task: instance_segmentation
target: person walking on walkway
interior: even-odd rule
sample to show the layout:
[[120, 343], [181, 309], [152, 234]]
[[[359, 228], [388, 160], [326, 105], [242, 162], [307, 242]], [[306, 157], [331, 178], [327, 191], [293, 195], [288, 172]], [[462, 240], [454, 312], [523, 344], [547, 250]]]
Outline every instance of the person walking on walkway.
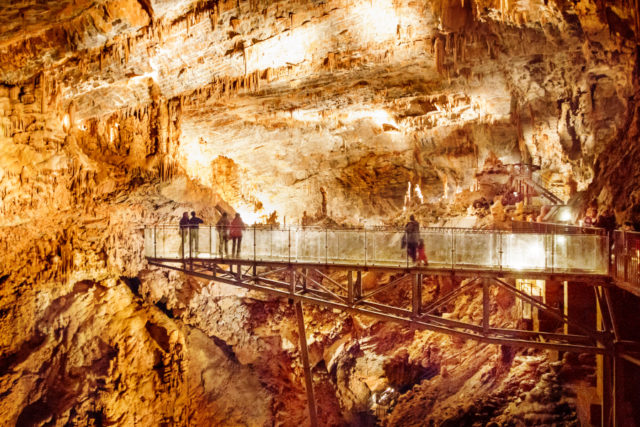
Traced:
[[202, 224], [204, 221], [196, 216], [196, 212], [192, 210], [191, 214], [191, 218], [189, 219], [190, 237], [190, 246], [193, 256], [197, 256], [199, 251], [199, 224]]
[[242, 220], [240, 214], [236, 213], [235, 217], [231, 223], [230, 230], [230, 236], [232, 240], [232, 256], [236, 258], [240, 258], [240, 249], [242, 238], [243, 230], [247, 227]]
[[228, 214], [225, 211], [216, 225], [218, 236], [218, 253], [221, 258], [227, 256], [228, 252], [229, 226]]
[[188, 235], [189, 231], [189, 226], [190, 222], [188, 212], [184, 212], [182, 218], [180, 219], [179, 226], [180, 236], [181, 240], [179, 252], [181, 258], [184, 258], [184, 245]]
[[414, 263], [416, 262], [417, 249], [419, 241], [419, 229], [420, 225], [415, 219], [414, 215], [410, 215], [410, 221], [406, 224], [405, 229], [406, 237], [407, 253]]

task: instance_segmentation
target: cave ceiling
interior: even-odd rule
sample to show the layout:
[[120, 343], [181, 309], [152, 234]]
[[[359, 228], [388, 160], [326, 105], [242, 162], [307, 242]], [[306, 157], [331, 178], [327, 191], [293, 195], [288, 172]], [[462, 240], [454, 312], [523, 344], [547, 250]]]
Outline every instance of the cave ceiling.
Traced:
[[[537, 160], [551, 171], [572, 175], [583, 190], [593, 177], [593, 161], [620, 127], [631, 91], [634, 16], [623, 3], [519, 1], [420, 1], [398, 0], [326, 1], [171, 1], [135, 0], [77, 1], [12, 1], [0, 10], [0, 81], [12, 86], [34, 81], [51, 94], [48, 102], [63, 114], [71, 110], [78, 125], [114, 114], [130, 114], [148, 103], [178, 100], [181, 107], [180, 154], [189, 173], [209, 185], [215, 184], [210, 161], [221, 155], [232, 158], [248, 175], [261, 175], [264, 186], [290, 186], [301, 194], [332, 186], [371, 189], [372, 183], [358, 170], [348, 171], [374, 153], [388, 156], [395, 172], [384, 176], [397, 199], [408, 180], [433, 185], [432, 196], [468, 185], [474, 176], [468, 171], [492, 151], [505, 161]], [[252, 183], [255, 196], [282, 206], [275, 191], [266, 194]], [[386, 167], [378, 158], [374, 168]]]

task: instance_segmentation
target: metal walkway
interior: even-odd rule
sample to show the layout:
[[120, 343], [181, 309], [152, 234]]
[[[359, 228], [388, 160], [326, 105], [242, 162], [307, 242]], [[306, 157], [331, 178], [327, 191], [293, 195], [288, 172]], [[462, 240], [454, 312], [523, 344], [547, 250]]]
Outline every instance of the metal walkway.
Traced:
[[[620, 338], [609, 293], [614, 280], [633, 289], [640, 289], [638, 262], [640, 255], [640, 234], [615, 232], [612, 252], [609, 237], [603, 230], [572, 227], [541, 227], [537, 225], [510, 232], [463, 229], [423, 229], [419, 235], [424, 241], [429, 262], [427, 266], [414, 264], [401, 247], [404, 230], [384, 228], [336, 230], [301, 227], [253, 227], [243, 231], [240, 254], [232, 255], [233, 244], [222, 239], [215, 227], [184, 229], [174, 226], [149, 227], [145, 229], [145, 255], [150, 265], [180, 271], [192, 276], [278, 296], [295, 302], [296, 316], [300, 332], [300, 351], [304, 370], [311, 425], [318, 426], [311, 369], [309, 365], [302, 302], [395, 322], [409, 326], [494, 344], [596, 354], [602, 358], [609, 391], [602, 395], [603, 425], [615, 425], [618, 391], [615, 379], [621, 358], [640, 365], [638, 343], [626, 342]], [[576, 322], [562, 310], [545, 303], [543, 295], [519, 289], [509, 278], [562, 281], [565, 291], [564, 311], [569, 303], [567, 299], [569, 287], [592, 287], [602, 325], [589, 326]], [[541, 328], [524, 329], [501, 325], [492, 302], [495, 287], [511, 295], [520, 305], [556, 321], [555, 326], [546, 331]], [[469, 293], [480, 294], [482, 299], [481, 314], [474, 319], [458, 319], [447, 314], [447, 306]], [[461, 283], [449, 292], [426, 301], [423, 295], [424, 276], [454, 276]], [[387, 283], [367, 282], [364, 275], [377, 271], [387, 272]], [[400, 292], [405, 298], [384, 298], [394, 292]]]
[[[609, 285], [608, 239], [606, 234], [598, 231], [587, 234], [569, 232], [565, 234], [545, 233], [488, 231], [464, 229], [421, 229], [421, 238], [425, 241], [429, 262], [428, 266], [414, 264], [400, 246], [404, 231], [395, 229], [329, 230], [297, 227], [289, 228], [254, 227], [244, 231], [241, 255], [229, 258], [214, 226], [182, 231], [176, 226], [146, 228], [145, 233], [145, 250], [149, 264], [181, 271], [190, 275], [326, 307], [403, 323], [415, 327], [493, 343], [582, 352], [603, 353], [612, 347], [608, 334], [573, 323], [560, 311], [543, 303], [541, 296], [532, 296], [510, 284], [505, 278], [520, 278], [565, 281], [587, 281], [597, 288]], [[493, 324], [490, 309], [491, 287], [495, 286], [513, 295], [517, 299], [547, 314], [577, 333], [569, 334], [504, 328]], [[442, 308], [477, 287], [483, 291], [483, 315], [475, 323], [448, 318]], [[443, 275], [469, 279], [465, 284], [433, 301], [423, 301], [423, 278], [428, 275]], [[362, 277], [368, 271], [387, 271], [394, 279], [384, 285], [364, 289]], [[384, 304], [379, 297], [404, 285], [409, 297], [399, 305]], [[330, 271], [343, 271], [344, 281], [336, 280]]]

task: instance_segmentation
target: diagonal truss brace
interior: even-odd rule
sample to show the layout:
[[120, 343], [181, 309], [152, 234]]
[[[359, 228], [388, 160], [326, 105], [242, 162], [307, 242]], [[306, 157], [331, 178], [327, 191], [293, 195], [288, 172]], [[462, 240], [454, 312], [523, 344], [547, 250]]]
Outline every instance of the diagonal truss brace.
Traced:
[[[257, 272], [255, 266], [244, 271], [239, 264], [234, 272], [234, 265], [223, 264], [202, 260], [194, 260], [192, 265], [166, 261], [149, 260], [149, 264], [180, 271], [193, 276], [267, 293], [328, 308], [343, 310], [350, 313], [375, 317], [379, 319], [401, 323], [417, 329], [424, 329], [488, 343], [526, 347], [601, 354], [611, 354], [614, 350], [609, 332], [590, 330], [581, 325], [577, 325], [555, 309], [539, 301], [496, 277], [474, 277], [464, 285], [430, 303], [423, 309], [421, 300], [422, 288], [422, 275], [408, 272], [363, 296], [361, 276], [362, 271], [358, 271], [358, 280], [352, 281], [352, 271], [348, 272], [347, 286], [339, 283], [317, 268], [303, 268], [292, 265], [271, 269], [261, 266], [262, 271]], [[489, 286], [491, 282], [501, 287], [520, 299], [534, 306], [555, 318], [576, 328], [582, 335], [499, 328], [492, 327], [490, 323], [490, 299]], [[483, 309], [481, 325], [448, 318], [436, 314], [436, 310], [479, 285], [482, 285]], [[407, 308], [383, 304], [374, 298], [406, 280], [409, 276], [413, 276], [410, 301]]]

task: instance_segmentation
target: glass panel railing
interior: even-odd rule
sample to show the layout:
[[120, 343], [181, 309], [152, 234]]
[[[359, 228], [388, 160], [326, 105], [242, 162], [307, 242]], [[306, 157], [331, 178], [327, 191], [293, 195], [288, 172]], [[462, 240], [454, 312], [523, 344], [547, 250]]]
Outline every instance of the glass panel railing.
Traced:
[[[188, 256], [188, 231], [185, 229], [181, 229], [178, 227], [161, 226], [156, 229], [157, 237], [156, 235], [157, 255], [160, 258], [181, 258], [183, 255]], [[185, 249], [185, 245], [183, 245], [183, 239], [186, 243], [186, 252]]]
[[614, 280], [624, 283], [640, 290], [640, 233], [628, 231], [616, 231], [613, 235], [613, 247], [611, 273]]
[[266, 228], [256, 227], [255, 230], [250, 230], [249, 233], [255, 233], [255, 259], [261, 261], [289, 261], [291, 253], [290, 242], [290, 229], [270, 228]]
[[420, 233], [420, 237], [424, 241], [425, 247], [425, 252], [430, 266], [445, 267], [451, 267], [453, 264], [452, 252], [454, 240], [451, 230], [443, 229], [423, 229]]
[[607, 257], [606, 245], [602, 246], [607, 237], [596, 235], [553, 235], [554, 249], [554, 263], [553, 267], [555, 272], [568, 272], [579, 271], [603, 274], [607, 273]]
[[145, 257], [156, 257], [155, 252], [155, 246], [154, 242], [155, 234], [155, 228], [144, 228], [144, 243], [145, 247], [144, 249]]
[[502, 239], [502, 266], [505, 269], [520, 270], [543, 270], [548, 266], [547, 247], [544, 234], [531, 234], [503, 234]]
[[210, 258], [211, 248], [211, 238], [210, 227], [202, 227], [190, 229], [189, 234], [191, 251], [194, 258]]
[[404, 235], [404, 231], [376, 229], [366, 231], [366, 251], [367, 265], [390, 266], [408, 266], [406, 248], [402, 249], [402, 240]]
[[500, 268], [499, 260], [498, 237], [501, 235], [497, 233], [467, 230], [463, 231], [454, 231], [454, 259], [456, 267], [475, 268], [487, 268], [491, 269]]
[[[241, 259], [249, 260], [254, 259], [254, 251], [256, 235], [253, 228], [246, 228], [242, 233], [241, 238], [237, 241], [236, 246], [237, 246], [236, 251], [235, 257]], [[230, 244], [231, 252], [234, 249], [233, 238]]]
[[294, 258], [297, 262], [310, 263], [326, 263], [327, 255], [326, 239], [327, 235], [327, 231], [319, 228], [311, 228], [304, 227], [295, 230], [297, 231], [292, 236], [292, 250], [294, 254]]
[[[324, 229], [309, 227], [282, 228], [278, 227], [262, 227], [248, 228], [243, 231], [239, 249], [234, 256], [232, 239], [223, 239], [215, 226], [202, 226], [197, 229], [181, 229], [177, 226], [158, 226], [144, 229], [145, 256], [150, 257], [174, 259], [189, 258], [239, 258], [247, 260], [288, 262], [297, 263], [338, 264], [362, 266], [397, 267], [414, 266], [402, 244], [405, 234], [402, 229]], [[507, 233], [495, 231], [425, 228], [420, 231], [430, 267], [461, 269], [497, 269], [560, 272], [583, 272], [593, 274], [606, 274], [608, 270], [608, 245], [606, 235], [590, 234]], [[616, 277], [626, 277], [636, 264], [638, 258], [623, 238], [616, 239], [616, 248], [620, 245], [620, 255], [616, 249], [612, 272]], [[640, 240], [635, 238], [633, 245]], [[635, 269], [633, 275], [637, 277]]]
[[362, 230], [331, 230], [327, 232], [327, 257], [328, 263], [339, 264], [360, 265], [364, 265], [365, 255], [365, 237]]

